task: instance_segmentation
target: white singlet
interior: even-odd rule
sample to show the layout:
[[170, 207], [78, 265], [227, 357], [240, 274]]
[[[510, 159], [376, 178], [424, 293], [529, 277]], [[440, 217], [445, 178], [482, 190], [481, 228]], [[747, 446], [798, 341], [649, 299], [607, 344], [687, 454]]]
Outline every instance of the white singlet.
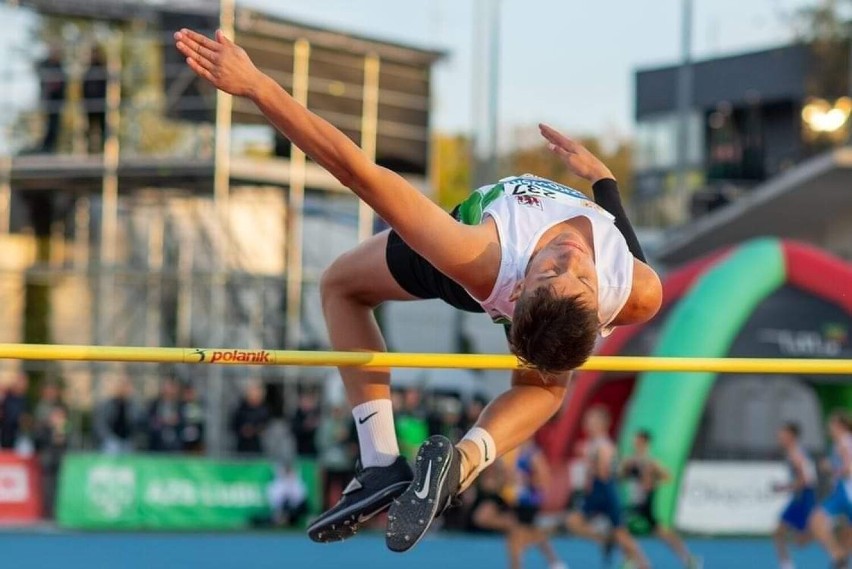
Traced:
[[480, 303], [484, 310], [497, 322], [511, 322], [516, 302], [509, 299], [518, 282], [522, 280], [533, 252], [542, 235], [553, 226], [580, 216], [589, 219], [592, 228], [594, 254], [598, 286], [598, 318], [603, 336], [609, 335], [613, 328], [611, 324], [628, 300], [632, 287], [634, 259], [620, 231], [615, 227], [614, 217], [577, 190], [530, 174], [520, 176], [505, 178], [497, 184], [477, 189], [459, 208], [459, 217], [462, 222], [471, 225], [480, 223], [487, 216], [495, 221], [501, 246], [501, 262], [496, 282], [489, 297]]

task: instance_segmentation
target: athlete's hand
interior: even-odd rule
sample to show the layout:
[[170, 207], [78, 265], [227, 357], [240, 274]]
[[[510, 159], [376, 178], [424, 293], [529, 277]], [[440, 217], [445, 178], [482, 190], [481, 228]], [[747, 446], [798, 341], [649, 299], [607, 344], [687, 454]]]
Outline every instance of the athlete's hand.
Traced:
[[549, 143], [548, 148], [557, 155], [573, 174], [587, 180], [593, 184], [602, 179], [614, 177], [608, 167], [578, 142], [560, 133], [548, 125], [539, 124], [541, 134]]
[[227, 38], [221, 30], [216, 31], [215, 40], [188, 29], [184, 28], [174, 34], [176, 47], [186, 58], [186, 62], [193, 71], [219, 89], [235, 96], [250, 96], [253, 90], [258, 84], [262, 74], [255, 66], [244, 50]]

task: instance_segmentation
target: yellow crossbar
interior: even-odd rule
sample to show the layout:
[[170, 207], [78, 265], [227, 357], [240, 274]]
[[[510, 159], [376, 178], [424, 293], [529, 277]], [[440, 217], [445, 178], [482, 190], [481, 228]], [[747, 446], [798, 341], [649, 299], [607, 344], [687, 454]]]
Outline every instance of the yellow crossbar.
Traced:
[[[514, 356], [508, 355], [417, 353], [392, 353], [232, 349], [123, 347], [79, 345], [0, 344], [0, 359], [32, 360], [206, 364], [243, 365], [390, 368], [498, 369], [514, 369], [523, 367]], [[610, 357], [599, 356], [590, 358], [581, 369], [616, 372], [643, 372], [650, 371], [782, 374], [852, 374], [852, 360], [740, 358]]]

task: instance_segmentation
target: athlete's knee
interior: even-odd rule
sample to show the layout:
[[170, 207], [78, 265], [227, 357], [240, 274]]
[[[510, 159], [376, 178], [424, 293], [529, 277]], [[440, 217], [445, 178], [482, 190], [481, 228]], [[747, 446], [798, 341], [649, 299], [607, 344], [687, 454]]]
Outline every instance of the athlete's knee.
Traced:
[[324, 308], [330, 302], [342, 299], [349, 299], [366, 304], [365, 291], [360, 279], [352, 269], [353, 258], [351, 252], [338, 257], [323, 273], [320, 280], [320, 294]]

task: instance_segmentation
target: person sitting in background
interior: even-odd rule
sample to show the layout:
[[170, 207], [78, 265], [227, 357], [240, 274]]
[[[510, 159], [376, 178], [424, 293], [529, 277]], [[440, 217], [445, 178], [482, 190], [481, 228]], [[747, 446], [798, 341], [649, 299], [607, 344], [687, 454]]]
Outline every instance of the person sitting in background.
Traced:
[[272, 518], [273, 524], [279, 527], [294, 527], [302, 524], [308, 512], [307, 487], [297, 472], [288, 464], [282, 464], [276, 470], [276, 478], [268, 485], [267, 494], [272, 512]]
[[180, 437], [183, 451], [194, 454], [201, 454], [204, 450], [204, 426], [205, 420], [204, 413], [204, 409], [199, 399], [197, 390], [193, 384], [188, 383], [183, 386], [181, 394], [180, 415], [181, 432]]
[[334, 504], [339, 498], [352, 474], [352, 460], [353, 454], [352, 433], [345, 406], [335, 403], [322, 418], [316, 433], [316, 443], [319, 465], [324, 473], [323, 484], [323, 493], [324, 505]]
[[609, 435], [611, 421], [609, 413], [603, 406], [595, 406], [588, 410], [583, 419], [583, 426], [589, 440], [585, 447], [586, 453], [586, 476], [585, 491], [581, 509], [570, 513], [567, 520], [567, 528], [577, 536], [606, 544], [608, 540], [603, 538], [590, 523], [599, 517], [605, 518], [611, 526], [611, 538], [622, 550], [626, 558], [637, 566], [643, 568], [651, 567], [640, 547], [627, 530], [624, 523], [617, 485], [617, 450]]
[[2, 420], [0, 424], [0, 448], [7, 450], [15, 450], [22, 432], [22, 427], [27, 421], [28, 403], [26, 397], [29, 381], [26, 374], [20, 373], [13, 381], [7, 390], [5, 396], [0, 404]]
[[94, 409], [93, 424], [94, 432], [100, 444], [102, 452], [109, 454], [118, 454], [129, 453], [134, 450], [134, 441], [140, 417], [140, 412], [133, 400], [133, 385], [129, 379], [124, 378], [117, 383], [114, 389], [113, 396], [103, 401]]
[[180, 411], [179, 388], [177, 381], [172, 378], [168, 378], [162, 382], [159, 396], [150, 403], [147, 416], [148, 420], [147, 430], [149, 450], [156, 452], [176, 452], [182, 450], [181, 432], [182, 428]]
[[651, 434], [646, 430], [639, 430], [634, 437], [634, 454], [626, 458], [621, 465], [621, 476], [631, 482], [631, 501], [630, 508], [632, 516], [641, 522], [670, 548], [687, 569], [697, 569], [703, 565], [699, 559], [691, 555], [681, 537], [671, 529], [660, 525], [654, 512], [653, 506], [656, 489], [659, 484], [667, 482], [671, 479], [669, 472], [651, 456], [650, 450]]
[[41, 465], [44, 514], [47, 519], [52, 519], [55, 505], [56, 487], [63, 458], [69, 444], [69, 428], [67, 412], [63, 406], [56, 405], [51, 408], [48, 416], [44, 422], [37, 427], [35, 435], [35, 445]]
[[234, 413], [232, 420], [232, 428], [236, 438], [236, 449], [238, 453], [249, 454], [263, 454], [263, 434], [269, 424], [270, 416], [269, 411], [265, 404], [265, 388], [261, 382], [251, 381], [246, 388], [243, 397]]
[[811, 540], [807, 530], [808, 520], [816, 504], [816, 491], [817, 475], [815, 463], [800, 444], [800, 426], [791, 422], [784, 425], [778, 432], [778, 441], [784, 452], [790, 471], [790, 481], [773, 487], [774, 492], [784, 492], [792, 494], [790, 501], [782, 513], [777, 527], [773, 535], [779, 560], [780, 569], [795, 569], [786, 545], [790, 533], [796, 537], [798, 545], [804, 545]]
[[520, 522], [517, 513], [503, 496], [507, 484], [506, 467], [502, 460], [494, 463], [491, 468], [485, 470], [475, 483], [475, 497], [469, 510], [467, 530], [472, 533], [496, 533], [505, 535], [511, 569], [520, 569], [522, 565], [522, 557], [525, 549], [531, 546], [538, 545], [543, 547], [543, 553], [548, 557], [549, 569], [568, 569], [565, 565], [556, 558], [547, 541], [547, 533]]
[[291, 429], [295, 442], [297, 456], [307, 458], [313, 458], [317, 457], [316, 438], [316, 433], [320, 423], [321, 414], [318, 394], [313, 390], [304, 390], [299, 393], [297, 409], [290, 423]]
[[[823, 546], [830, 556], [833, 569], [846, 569], [849, 563], [850, 551], [839, 542], [833, 532], [832, 519], [845, 516], [847, 522], [852, 521], [852, 418], [844, 411], [836, 411], [829, 417], [828, 430], [833, 443], [832, 465], [834, 484], [832, 492], [812, 514], [809, 519], [808, 526], [813, 535]], [[848, 539], [844, 539], [844, 543], [848, 543]], [[843, 529], [848, 532], [848, 528]]]

